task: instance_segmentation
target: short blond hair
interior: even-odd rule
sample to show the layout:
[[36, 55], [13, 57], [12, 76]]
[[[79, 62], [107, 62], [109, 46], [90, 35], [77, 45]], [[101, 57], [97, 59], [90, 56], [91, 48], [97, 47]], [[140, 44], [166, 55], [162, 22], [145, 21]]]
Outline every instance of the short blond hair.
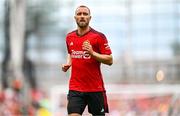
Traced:
[[87, 6], [83, 5], [81, 5], [77, 7], [75, 11], [75, 15], [76, 14], [77, 10], [82, 7], [85, 8], [87, 8], [89, 12], [89, 14], [91, 14], [90, 10]]

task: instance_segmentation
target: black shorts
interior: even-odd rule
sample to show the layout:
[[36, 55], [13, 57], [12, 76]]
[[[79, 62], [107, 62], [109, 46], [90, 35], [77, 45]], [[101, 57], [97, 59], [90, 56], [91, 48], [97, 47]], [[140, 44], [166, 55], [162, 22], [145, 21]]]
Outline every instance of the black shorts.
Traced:
[[74, 91], [70, 90], [68, 94], [68, 107], [67, 105], [68, 114], [74, 113], [78, 113], [78, 114], [82, 115], [82, 114], [84, 111], [86, 106], [88, 106], [88, 112], [92, 114], [92, 115], [99, 116], [104, 116], [106, 112], [107, 113], [109, 112], [108, 107], [107, 101], [106, 92], [84, 92]]

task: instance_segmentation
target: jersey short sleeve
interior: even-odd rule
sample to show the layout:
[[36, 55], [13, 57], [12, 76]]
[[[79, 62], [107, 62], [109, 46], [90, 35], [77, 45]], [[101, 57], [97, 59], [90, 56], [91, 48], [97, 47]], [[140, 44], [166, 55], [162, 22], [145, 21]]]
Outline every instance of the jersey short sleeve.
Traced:
[[68, 37], [68, 35], [66, 38], [66, 42], [67, 52], [70, 54], [69, 42]]
[[100, 36], [98, 40], [100, 53], [103, 54], [109, 55], [112, 54], [110, 47], [108, 43], [108, 41], [105, 35], [104, 34], [100, 34]]

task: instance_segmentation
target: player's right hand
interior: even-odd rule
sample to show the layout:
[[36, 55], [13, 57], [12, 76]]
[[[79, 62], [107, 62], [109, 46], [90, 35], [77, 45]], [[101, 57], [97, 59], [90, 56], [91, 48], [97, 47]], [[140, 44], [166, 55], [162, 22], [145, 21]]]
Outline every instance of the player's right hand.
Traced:
[[62, 71], [66, 72], [71, 66], [72, 65], [66, 64], [62, 64]]

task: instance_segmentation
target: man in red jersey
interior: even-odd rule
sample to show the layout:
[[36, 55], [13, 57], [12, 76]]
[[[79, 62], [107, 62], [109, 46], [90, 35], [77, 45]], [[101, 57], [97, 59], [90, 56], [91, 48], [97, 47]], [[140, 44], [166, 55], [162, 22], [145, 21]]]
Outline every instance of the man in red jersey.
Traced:
[[88, 107], [88, 111], [94, 116], [105, 116], [105, 113], [108, 113], [108, 106], [106, 96], [106, 92], [104, 86], [103, 78], [101, 73], [100, 66], [101, 63], [109, 65], [112, 65], [113, 61], [110, 48], [108, 44], [108, 42], [104, 34], [101, 33], [95, 30], [89, 26], [89, 22], [91, 19], [90, 10], [87, 6], [81, 5], [76, 9], [74, 18], [75, 18], [77, 25], [77, 30], [74, 31], [67, 34], [66, 38], [67, 50], [68, 50], [67, 63], [62, 65], [62, 69], [65, 73], [70, 67], [72, 67], [71, 72], [71, 77], [69, 83], [68, 104], [67, 108], [69, 116], [81, 116], [87, 105]]

